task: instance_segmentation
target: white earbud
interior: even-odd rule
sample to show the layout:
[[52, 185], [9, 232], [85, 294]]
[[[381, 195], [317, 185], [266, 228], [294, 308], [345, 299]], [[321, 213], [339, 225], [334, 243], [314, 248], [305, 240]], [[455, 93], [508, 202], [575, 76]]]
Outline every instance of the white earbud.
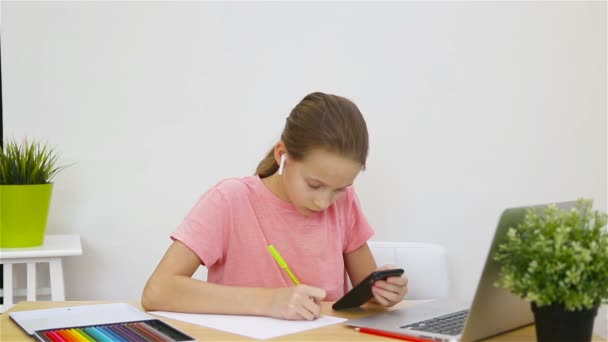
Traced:
[[278, 174], [281, 175], [283, 174], [283, 170], [286, 157], [286, 154], [282, 154], [281, 157], [280, 163], [279, 165]]

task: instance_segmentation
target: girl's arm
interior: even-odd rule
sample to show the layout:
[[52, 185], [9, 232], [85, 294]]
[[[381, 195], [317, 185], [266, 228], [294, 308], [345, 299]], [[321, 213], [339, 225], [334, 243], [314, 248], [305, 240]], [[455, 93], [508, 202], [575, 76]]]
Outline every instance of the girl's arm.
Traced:
[[353, 287], [357, 285], [371, 273], [377, 269], [377, 266], [374, 258], [366, 242], [361, 247], [351, 252], [344, 255], [344, 259], [345, 267], [351, 281]]
[[[371, 273], [376, 270], [396, 268], [391, 265], [386, 265], [378, 268], [367, 244], [367, 242], [357, 249], [344, 255], [345, 267], [354, 287]], [[385, 280], [379, 280], [375, 282], [372, 287], [372, 291], [374, 295], [374, 299], [379, 303], [385, 306], [391, 306], [401, 302], [407, 293], [408, 289], [408, 279], [404, 276], [399, 277], [390, 277]]]
[[326, 296], [324, 290], [305, 285], [289, 288], [270, 289], [226, 286], [193, 279], [192, 275], [201, 264], [201, 261], [193, 251], [181, 242], [175, 241], [169, 248], [145, 286], [142, 296], [142, 306], [146, 311], [155, 310], [196, 313], [233, 314], [268, 316], [287, 319], [313, 319], [319, 316], [320, 308], [314, 299], [321, 300]]

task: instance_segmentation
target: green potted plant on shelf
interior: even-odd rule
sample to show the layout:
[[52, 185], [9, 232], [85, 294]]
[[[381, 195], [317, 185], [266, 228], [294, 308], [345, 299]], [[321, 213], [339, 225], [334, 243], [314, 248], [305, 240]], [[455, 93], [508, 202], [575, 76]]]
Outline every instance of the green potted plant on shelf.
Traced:
[[29, 142], [25, 140], [22, 145], [13, 140], [9, 140], [0, 151], [0, 248], [13, 248], [38, 246], [43, 244], [53, 186], [52, 178], [59, 172], [66, 166], [57, 167], [57, 160], [58, 156], [54, 149], [40, 142], [35, 141]]
[[599, 305], [608, 301], [608, 234], [605, 227], [607, 220], [606, 213], [591, 209], [592, 205], [590, 200], [580, 198], [576, 207], [568, 210], [551, 205], [538, 210], [532, 209], [528, 210], [523, 221], [516, 227], [511, 227], [508, 232], [506, 241], [500, 244], [494, 258], [502, 266], [497, 285], [506, 289], [530, 302], [535, 319], [537, 338], [539, 342], [577, 341], [578, 342], [591, 341], [594, 321]]

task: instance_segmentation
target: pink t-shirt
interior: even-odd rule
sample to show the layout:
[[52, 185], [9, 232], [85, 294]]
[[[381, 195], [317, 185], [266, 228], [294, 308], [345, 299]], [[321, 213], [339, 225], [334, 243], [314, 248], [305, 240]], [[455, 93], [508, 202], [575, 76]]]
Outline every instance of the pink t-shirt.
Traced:
[[326, 300], [338, 300], [347, 290], [347, 276], [344, 265], [343, 254], [351, 252], [363, 245], [374, 233], [363, 213], [353, 187], [348, 187], [343, 195], [327, 209], [307, 217], [300, 214], [293, 205], [278, 198], [267, 188], [258, 176], [226, 179], [214, 186], [202, 196], [171, 237], [182, 242], [195, 252], [208, 269], [208, 281], [224, 285], [273, 288], [295, 286], [288, 274], [279, 267], [267, 249], [268, 245], [274, 245], [301, 283], [321, 288], [327, 291]]

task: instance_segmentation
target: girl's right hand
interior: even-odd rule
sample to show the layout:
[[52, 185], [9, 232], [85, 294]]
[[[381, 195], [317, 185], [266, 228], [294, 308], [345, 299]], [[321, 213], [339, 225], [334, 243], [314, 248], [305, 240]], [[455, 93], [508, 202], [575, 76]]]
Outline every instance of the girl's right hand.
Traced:
[[319, 304], [326, 297], [326, 292], [322, 289], [306, 285], [296, 285], [298, 286], [287, 288], [277, 288], [273, 293], [270, 305], [270, 316], [277, 318], [291, 320], [313, 320], [319, 317], [321, 309]]

